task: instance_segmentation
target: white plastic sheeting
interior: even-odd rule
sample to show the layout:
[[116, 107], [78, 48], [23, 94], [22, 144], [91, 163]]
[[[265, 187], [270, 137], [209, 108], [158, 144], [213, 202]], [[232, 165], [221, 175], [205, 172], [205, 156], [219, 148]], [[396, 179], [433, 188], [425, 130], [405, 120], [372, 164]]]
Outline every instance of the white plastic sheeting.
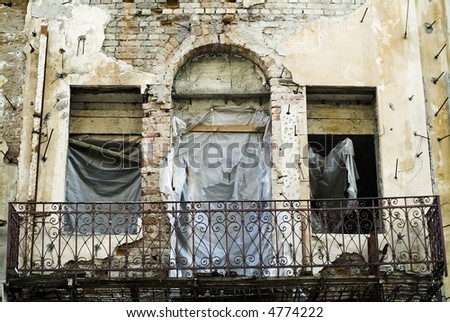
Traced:
[[[334, 201], [326, 201], [325, 207], [347, 206], [351, 208], [358, 193], [357, 186], [357, 181], [359, 177], [354, 159], [355, 155], [353, 143], [350, 137], [338, 143], [327, 156], [323, 156], [316, 152], [313, 148], [309, 147], [309, 163], [310, 185], [311, 199], [330, 199], [337, 198], [341, 199], [348, 198], [347, 205], [340, 204], [334, 204]], [[342, 222], [341, 214], [338, 212], [327, 211], [326, 216], [328, 216], [327, 223], [330, 232], [338, 232]], [[311, 219], [313, 230], [320, 231], [324, 229], [324, 213], [313, 213]]]
[[[270, 247], [271, 243], [272, 220], [271, 213], [256, 211], [249, 201], [235, 204], [247, 208], [244, 212], [228, 212], [226, 217], [221, 208], [231, 206], [233, 201], [271, 200], [271, 193], [269, 116], [263, 111], [258, 109], [226, 106], [213, 108], [199, 115], [193, 116], [185, 122], [175, 116], [173, 122], [173, 135], [174, 141], [173, 150], [168, 157], [167, 164], [161, 172], [161, 191], [171, 201], [200, 201], [192, 213], [176, 213], [171, 219], [175, 233], [171, 241], [172, 247], [171, 261], [182, 267], [193, 269], [197, 272], [212, 273], [207, 269], [211, 266], [229, 268], [235, 273], [241, 275], [250, 275], [265, 274], [254, 269], [243, 269], [243, 267], [273, 264], [273, 252]], [[265, 128], [265, 133], [190, 132], [192, 128], [199, 124], [206, 125], [254, 125]], [[175, 272], [171, 275], [188, 276], [193, 272], [187, 269]]]

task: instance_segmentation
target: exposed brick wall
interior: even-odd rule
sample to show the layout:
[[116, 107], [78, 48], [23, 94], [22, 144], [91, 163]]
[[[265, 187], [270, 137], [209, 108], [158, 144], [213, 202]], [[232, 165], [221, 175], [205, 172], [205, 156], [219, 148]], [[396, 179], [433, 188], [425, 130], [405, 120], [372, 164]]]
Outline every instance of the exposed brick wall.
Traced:
[[[254, 28], [255, 32], [271, 23], [276, 23], [278, 28], [284, 27], [291, 30], [295, 26], [322, 16], [339, 16], [348, 14], [366, 2], [366, 0], [279, 0], [253, 1], [238, 0], [234, 2], [219, 0], [202, 1], [198, 0], [180, 0], [178, 9], [169, 8], [164, 0], [138, 0], [130, 1], [106, 0], [82, 0], [86, 3], [106, 6], [110, 11], [112, 18], [105, 31], [105, 40], [103, 48], [107, 54], [143, 69], [154, 70], [158, 65], [167, 60], [167, 56], [188, 36], [213, 35], [222, 34], [226, 28], [240, 24], [244, 26]], [[262, 24], [253, 24], [258, 21]]]
[[[0, 141], [4, 140], [8, 147], [8, 151], [6, 155], [5, 161], [16, 163], [20, 148], [20, 139], [22, 123], [21, 113], [23, 100], [22, 89], [24, 82], [25, 58], [23, 50], [26, 44], [26, 37], [23, 31], [25, 22], [26, 6], [27, 1], [11, 1], [6, 5], [0, 4]], [[3, 153], [0, 157], [3, 160]]]

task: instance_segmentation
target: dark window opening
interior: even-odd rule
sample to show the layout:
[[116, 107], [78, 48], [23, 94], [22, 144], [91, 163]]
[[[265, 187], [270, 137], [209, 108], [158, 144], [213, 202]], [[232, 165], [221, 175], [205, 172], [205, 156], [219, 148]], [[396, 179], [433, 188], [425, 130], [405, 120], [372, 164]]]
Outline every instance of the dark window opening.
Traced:
[[[337, 135], [325, 134], [327, 135], [308, 135], [309, 146], [318, 154], [323, 157], [329, 156], [331, 151], [340, 143], [348, 138], [352, 141], [354, 150], [354, 162], [359, 179], [356, 180], [357, 194], [357, 201], [353, 200], [347, 190], [349, 184], [346, 177], [348, 174], [348, 169], [343, 169], [344, 165], [339, 166], [339, 160], [334, 160], [330, 163], [338, 170], [342, 170], [341, 177], [339, 182], [333, 182], [334, 189], [329, 189], [331, 184], [324, 184], [322, 187], [318, 184], [315, 192], [316, 196], [312, 195], [312, 206], [320, 210], [314, 211], [315, 223], [313, 219], [312, 225], [315, 232], [330, 233], [370, 233], [374, 231], [376, 224], [375, 220], [376, 216], [376, 210], [368, 208], [377, 206], [376, 198], [378, 194], [375, 148], [375, 140], [374, 135], [345, 135], [341, 134]], [[324, 201], [332, 198], [349, 198], [346, 200], [342, 201]], [[323, 170], [315, 172], [317, 176], [325, 175]], [[314, 170], [310, 169], [310, 174]], [[337, 211], [332, 211], [334, 207]]]

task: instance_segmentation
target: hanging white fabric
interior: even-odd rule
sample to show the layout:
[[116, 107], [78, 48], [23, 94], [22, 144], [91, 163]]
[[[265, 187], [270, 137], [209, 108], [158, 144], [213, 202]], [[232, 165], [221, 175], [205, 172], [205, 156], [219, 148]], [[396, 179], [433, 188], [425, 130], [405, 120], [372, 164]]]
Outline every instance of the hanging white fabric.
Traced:
[[[358, 193], [357, 184], [359, 177], [354, 159], [355, 155], [353, 143], [350, 138], [347, 138], [337, 144], [327, 156], [323, 156], [316, 152], [313, 148], [309, 147], [309, 163], [310, 185], [311, 199], [328, 199], [328, 201], [324, 201], [324, 206], [328, 208], [345, 206], [351, 210]], [[328, 232], [339, 232], [343, 223], [341, 214], [329, 211], [325, 214], [328, 216], [327, 221], [330, 228]], [[311, 221], [314, 231], [322, 231], [324, 228], [324, 222], [323, 213], [318, 212], [314, 212], [311, 217]], [[344, 204], [340, 201], [335, 201], [329, 199], [344, 199], [349, 200]]]

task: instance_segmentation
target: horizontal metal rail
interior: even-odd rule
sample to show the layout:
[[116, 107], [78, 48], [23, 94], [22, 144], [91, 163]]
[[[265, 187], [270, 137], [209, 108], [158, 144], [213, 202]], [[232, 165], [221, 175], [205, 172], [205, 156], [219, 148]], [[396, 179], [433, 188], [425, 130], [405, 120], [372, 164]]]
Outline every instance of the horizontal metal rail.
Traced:
[[32, 274], [81, 274], [97, 278], [175, 277], [190, 278], [198, 276], [223, 276], [292, 277], [304, 275], [331, 276], [378, 276], [395, 272], [426, 275], [438, 279], [447, 274], [442, 223], [438, 196], [432, 196], [363, 199], [242, 201], [107, 203], [21, 202], [9, 203], [8, 249], [7, 268], [23, 277]]

